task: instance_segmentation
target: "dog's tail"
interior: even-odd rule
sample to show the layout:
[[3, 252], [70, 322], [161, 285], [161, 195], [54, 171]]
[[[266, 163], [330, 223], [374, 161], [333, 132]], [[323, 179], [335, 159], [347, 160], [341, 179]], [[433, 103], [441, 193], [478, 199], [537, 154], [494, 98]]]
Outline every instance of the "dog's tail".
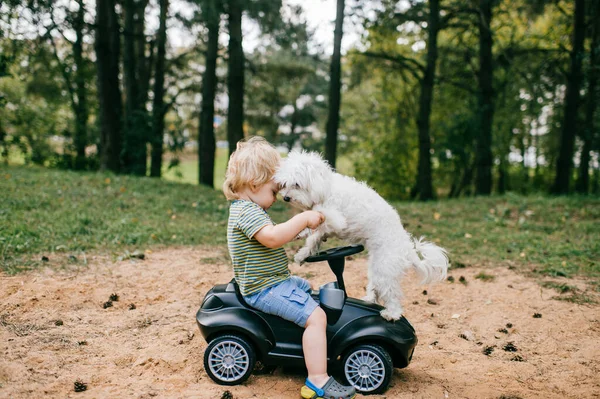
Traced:
[[449, 261], [446, 250], [433, 243], [423, 240], [423, 237], [416, 239], [418, 238], [411, 237], [416, 253], [416, 258], [413, 263], [418, 273], [422, 279], [421, 283], [424, 284], [436, 281], [440, 281], [445, 279], [447, 275], [448, 265]]

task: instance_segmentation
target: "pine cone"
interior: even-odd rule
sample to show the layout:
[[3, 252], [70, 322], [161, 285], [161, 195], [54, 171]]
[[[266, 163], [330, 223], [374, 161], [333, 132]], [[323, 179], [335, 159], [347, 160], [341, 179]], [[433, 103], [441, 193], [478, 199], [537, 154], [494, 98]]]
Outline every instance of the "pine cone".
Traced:
[[76, 380], [74, 383], [74, 391], [77, 392], [82, 392], [87, 390], [87, 384], [86, 384], [80, 380]]

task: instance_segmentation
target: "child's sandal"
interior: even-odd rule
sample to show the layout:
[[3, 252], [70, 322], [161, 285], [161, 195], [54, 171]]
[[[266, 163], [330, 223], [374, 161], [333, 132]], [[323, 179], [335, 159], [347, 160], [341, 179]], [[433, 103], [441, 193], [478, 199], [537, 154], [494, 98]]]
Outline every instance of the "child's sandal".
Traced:
[[307, 379], [301, 390], [301, 396], [305, 399], [352, 399], [355, 397], [356, 393], [355, 389], [350, 386], [344, 386], [339, 383], [331, 376], [322, 388], [318, 388]]

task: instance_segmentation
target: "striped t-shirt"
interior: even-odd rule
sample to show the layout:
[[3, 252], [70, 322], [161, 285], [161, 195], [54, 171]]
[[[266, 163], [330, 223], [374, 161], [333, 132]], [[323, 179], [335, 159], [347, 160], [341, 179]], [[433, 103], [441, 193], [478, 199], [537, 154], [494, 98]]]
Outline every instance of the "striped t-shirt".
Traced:
[[236, 200], [231, 203], [228, 224], [228, 246], [233, 265], [235, 278], [240, 288], [242, 295], [247, 296], [277, 284], [289, 278], [290, 274], [287, 257], [285, 251], [282, 247], [275, 249], [268, 248], [255, 239], [254, 235], [262, 228], [273, 223], [267, 212], [254, 202], [245, 200]]

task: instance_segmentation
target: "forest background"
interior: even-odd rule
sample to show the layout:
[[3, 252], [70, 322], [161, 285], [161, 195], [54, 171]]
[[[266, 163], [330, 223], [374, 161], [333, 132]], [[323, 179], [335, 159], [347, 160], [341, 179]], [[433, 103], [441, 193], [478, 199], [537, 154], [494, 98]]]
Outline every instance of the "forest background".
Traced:
[[[219, 187], [229, 152], [240, 138], [260, 134], [282, 149], [303, 148], [320, 151], [342, 172], [364, 180], [390, 200], [413, 198], [427, 199], [507, 192], [596, 193], [600, 190], [598, 107], [599, 5], [597, 1], [488, 0], [376, 1], [338, 0], [328, 39], [322, 39], [327, 27], [314, 25], [302, 3], [276, 0], [230, 1], [202, 0], [111, 0], [102, 2], [9, 0], [0, 3], [0, 156], [3, 163], [31, 163], [74, 170], [109, 170], [116, 173], [177, 179]], [[333, 1], [305, 3], [314, 16], [314, 7], [333, 7]], [[341, 47], [344, 33], [352, 36], [353, 42]]]

